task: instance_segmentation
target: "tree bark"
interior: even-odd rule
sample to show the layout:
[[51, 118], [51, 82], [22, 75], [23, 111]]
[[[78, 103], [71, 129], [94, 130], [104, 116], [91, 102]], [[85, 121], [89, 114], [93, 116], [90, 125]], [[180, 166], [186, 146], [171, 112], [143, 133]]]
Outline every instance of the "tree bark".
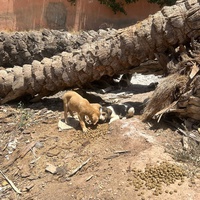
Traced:
[[45, 29], [41, 31], [17, 32], [2, 32], [0, 35], [0, 66], [6, 67], [12, 67], [15, 65], [31, 64], [35, 60], [41, 61], [45, 57], [49, 58], [55, 55], [64, 51], [69, 52], [79, 49], [82, 44], [86, 43], [90, 43], [96, 40], [98, 40], [110, 34], [115, 34], [116, 30], [112, 29], [103, 30], [101, 29], [97, 32], [92, 30], [87, 32], [85, 31], [74, 33], [74, 34], [67, 32], [55, 30], [49, 30]]
[[[135, 25], [116, 31], [116, 33], [91, 43], [86, 43], [80, 47], [80, 49], [69, 52], [63, 52], [59, 55], [54, 56], [50, 58], [45, 58], [40, 61], [35, 60], [30, 64], [25, 64], [21, 67], [17, 66], [0, 71], [0, 91], [1, 103], [5, 103], [23, 96], [30, 95], [34, 98], [38, 99], [42, 97], [68, 88], [79, 87], [89, 82], [100, 79], [104, 75], [112, 75], [127, 71], [135, 68], [146, 60], [150, 60], [155, 58], [155, 54], [159, 59], [164, 53], [164, 55], [182, 44], [188, 44], [192, 38], [196, 38], [200, 36], [200, 8], [198, 0], [185, 0], [183, 1], [177, 1], [176, 5], [169, 7], [165, 7], [160, 11]], [[168, 68], [164, 64], [163, 67]]]

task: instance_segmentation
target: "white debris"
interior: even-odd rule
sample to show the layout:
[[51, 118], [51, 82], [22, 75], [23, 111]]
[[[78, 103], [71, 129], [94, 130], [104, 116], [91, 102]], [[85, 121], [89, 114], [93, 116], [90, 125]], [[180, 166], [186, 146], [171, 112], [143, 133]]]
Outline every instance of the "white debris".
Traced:
[[45, 167], [45, 171], [49, 172], [53, 174], [55, 174], [57, 171], [57, 167], [49, 163], [48, 162], [46, 169]]
[[64, 123], [66, 122], [62, 119], [63, 120], [59, 120], [58, 125], [59, 131], [72, 129], [73, 128], [77, 128], [79, 126], [79, 122], [76, 118], [70, 117], [68, 119], [68, 123]]

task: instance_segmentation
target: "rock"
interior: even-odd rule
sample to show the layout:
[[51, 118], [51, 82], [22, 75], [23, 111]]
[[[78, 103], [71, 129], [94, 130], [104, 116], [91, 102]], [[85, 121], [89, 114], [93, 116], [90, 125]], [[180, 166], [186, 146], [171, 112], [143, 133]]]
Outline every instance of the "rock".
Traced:
[[22, 189], [22, 192], [26, 192], [31, 190], [35, 185], [33, 183], [26, 186], [26, 187]]
[[182, 141], [183, 148], [184, 150], [188, 150], [189, 148], [189, 143], [188, 145], [189, 140], [188, 142], [188, 137], [183, 136]]
[[49, 163], [48, 162], [46, 169], [45, 167], [45, 171], [49, 172], [53, 174], [56, 174], [57, 170], [57, 167]]
[[5, 180], [4, 181], [3, 180], [1, 184], [3, 187], [8, 185], [9, 183]]
[[64, 120], [59, 120], [58, 125], [59, 131], [66, 130], [67, 130], [78, 127], [79, 123], [76, 119], [72, 118], [69, 118], [68, 120], [68, 124], [65, 123]]
[[21, 133], [26, 134], [30, 134], [32, 132], [28, 130], [25, 130]]
[[43, 148], [45, 146], [40, 142], [36, 142], [35, 147], [39, 149]]
[[51, 149], [45, 154], [49, 157], [57, 156], [60, 152], [60, 150], [59, 150], [55, 148], [56, 149]]
[[22, 172], [21, 176], [22, 178], [26, 178], [30, 176], [31, 175], [30, 172], [25, 172], [27, 171], [23, 172]]
[[67, 170], [66, 166], [59, 166], [61, 167], [57, 167], [57, 173], [59, 176], [63, 176], [64, 178], [65, 174], [66, 176]]
[[9, 142], [7, 146], [8, 152], [9, 154], [13, 154], [11, 153], [16, 149], [17, 145], [17, 139], [13, 139], [15, 140]]
[[60, 179], [60, 183], [61, 182], [71, 181], [71, 178], [67, 177], [61, 177]]

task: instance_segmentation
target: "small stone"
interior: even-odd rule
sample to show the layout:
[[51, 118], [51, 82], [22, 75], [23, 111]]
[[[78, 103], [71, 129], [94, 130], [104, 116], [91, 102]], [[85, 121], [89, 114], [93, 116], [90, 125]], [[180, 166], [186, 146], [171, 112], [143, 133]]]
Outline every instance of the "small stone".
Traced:
[[28, 130], [25, 130], [24, 129], [23, 134], [29, 134], [32, 133]]
[[71, 178], [67, 177], [61, 177], [60, 179], [60, 183], [61, 182], [71, 181]]
[[56, 174], [57, 170], [57, 167], [51, 164], [47, 164], [47, 168], [46, 166], [45, 171], [49, 172], [53, 174]]
[[36, 142], [35, 147], [39, 149], [43, 148], [45, 146], [40, 142]]
[[32, 175], [28, 177], [28, 180], [32, 180], [30, 181], [38, 179], [40, 177], [33, 175]]
[[8, 185], [8, 182], [4, 180], [3, 182], [2, 180], [2, 186], [4, 186]]
[[67, 172], [67, 170], [65, 166], [60, 166], [62, 167], [57, 167], [56, 173], [61, 176], [64, 176]]
[[56, 149], [52, 149], [47, 152], [46, 155], [49, 157], [57, 156], [60, 152], [60, 150], [55, 148]]
[[28, 172], [23, 172], [21, 175], [22, 178], [26, 178], [30, 176], [30, 173]]
[[30, 184], [25, 187], [26, 191], [30, 191], [34, 186], [33, 182], [32, 184]]

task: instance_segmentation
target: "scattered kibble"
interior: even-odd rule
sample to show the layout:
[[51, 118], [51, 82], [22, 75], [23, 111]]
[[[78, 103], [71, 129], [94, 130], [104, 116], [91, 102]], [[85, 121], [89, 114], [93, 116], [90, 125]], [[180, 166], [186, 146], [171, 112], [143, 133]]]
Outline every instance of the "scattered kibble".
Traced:
[[190, 187], [192, 187], [192, 184], [187, 185]]
[[[168, 162], [163, 162], [159, 164], [161, 165], [146, 165], [144, 172], [141, 171], [143, 170], [138, 170], [134, 168], [132, 171], [133, 173], [133, 178], [132, 182], [134, 187], [135, 187], [135, 191], [139, 191], [140, 189], [144, 189], [144, 187], [149, 190], [154, 190], [153, 195], [157, 196], [161, 194], [162, 194], [162, 185], [164, 184], [168, 186], [169, 185], [174, 184], [177, 180], [181, 181], [177, 184], [180, 186], [185, 181], [184, 178], [186, 174], [185, 170], [179, 166], [172, 164]], [[173, 192], [177, 193], [177, 190], [171, 191], [165, 190], [165, 193], [173, 194]], [[140, 193], [141, 196], [144, 193]]]
[[108, 131], [108, 124], [106, 123], [102, 124], [98, 124], [98, 125], [94, 130], [92, 127], [88, 127], [88, 129], [87, 134], [83, 134], [82, 131], [76, 132], [75, 133], [75, 134], [78, 139], [82, 138], [83, 139], [87, 139], [94, 140], [92, 139], [103, 137], [107, 135]]
[[200, 174], [198, 174], [200, 173], [196, 174], [196, 178], [199, 179], [200, 179]]

